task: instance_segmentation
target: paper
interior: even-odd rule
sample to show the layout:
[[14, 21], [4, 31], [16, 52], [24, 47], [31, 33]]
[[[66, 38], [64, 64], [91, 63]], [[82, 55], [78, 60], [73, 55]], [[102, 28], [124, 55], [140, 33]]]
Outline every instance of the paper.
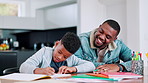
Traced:
[[64, 77], [71, 76], [71, 74], [55, 74], [50, 76], [52, 78]]
[[44, 78], [52, 78], [61, 77], [72, 76], [69, 74], [57, 74], [49, 76], [48, 75], [36, 74], [30, 74], [18, 73], [15, 73], [7, 75], [3, 76], [0, 76], [0, 79], [4, 79], [13, 80], [28, 81], [31, 81]]
[[82, 83], [86, 82], [86, 83], [99, 82], [103, 83], [102, 82], [104, 83], [107, 82], [108, 83], [108, 81], [96, 79], [83, 78], [69, 78], [67, 79], [58, 79], [56, 80], [61, 80], [69, 82], [73, 82], [80, 83], [78, 82]]
[[76, 83], [74, 82], [70, 82], [62, 80], [50, 79], [46, 79], [42, 80], [35, 81], [27, 82], [29, 81], [25, 82], [14, 82], [17, 83]]

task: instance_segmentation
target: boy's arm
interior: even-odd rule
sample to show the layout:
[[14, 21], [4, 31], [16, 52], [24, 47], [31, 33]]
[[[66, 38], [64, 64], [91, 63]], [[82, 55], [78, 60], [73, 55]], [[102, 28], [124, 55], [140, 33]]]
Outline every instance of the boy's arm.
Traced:
[[71, 62], [72, 66], [77, 68], [77, 72], [90, 72], [94, 70], [95, 68], [94, 64], [91, 62], [84, 60], [83, 60], [79, 58], [74, 55], [73, 54], [70, 58], [72, 59], [67, 60]]
[[54, 68], [48, 67], [44, 68], [37, 68], [34, 70], [34, 74], [40, 74], [51, 75], [55, 74], [55, 72]]
[[38, 51], [24, 62], [21, 64], [19, 71], [23, 73], [34, 73], [34, 71], [37, 67], [38, 69], [38, 67], [41, 62], [43, 57], [42, 56], [45, 49], [46, 48], [43, 48]]

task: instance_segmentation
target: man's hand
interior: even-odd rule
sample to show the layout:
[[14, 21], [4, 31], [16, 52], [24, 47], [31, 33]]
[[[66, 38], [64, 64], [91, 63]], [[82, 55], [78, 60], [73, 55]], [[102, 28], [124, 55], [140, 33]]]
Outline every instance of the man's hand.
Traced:
[[119, 67], [115, 64], [103, 64], [105, 65], [101, 65], [96, 68], [97, 69], [99, 70], [94, 72], [94, 73], [98, 74], [96, 73], [109, 72], [118, 72], [119, 71]]
[[75, 72], [77, 71], [76, 67], [72, 67], [62, 66], [59, 68], [58, 74], [63, 74]]
[[54, 68], [48, 67], [44, 68], [37, 68], [34, 70], [34, 74], [42, 74], [51, 75], [55, 74], [55, 72]]

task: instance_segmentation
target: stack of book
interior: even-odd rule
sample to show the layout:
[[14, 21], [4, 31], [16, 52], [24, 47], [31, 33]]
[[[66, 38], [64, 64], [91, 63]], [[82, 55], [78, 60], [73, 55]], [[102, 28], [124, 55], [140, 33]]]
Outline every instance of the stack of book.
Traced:
[[112, 81], [119, 81], [125, 79], [129, 79], [133, 78], [134, 79], [141, 78], [144, 76], [136, 74], [129, 72], [106, 72], [104, 73], [96, 74], [92, 73], [88, 73], [75, 76], [71, 76], [74, 78], [82, 78], [95, 79], [103, 80]]

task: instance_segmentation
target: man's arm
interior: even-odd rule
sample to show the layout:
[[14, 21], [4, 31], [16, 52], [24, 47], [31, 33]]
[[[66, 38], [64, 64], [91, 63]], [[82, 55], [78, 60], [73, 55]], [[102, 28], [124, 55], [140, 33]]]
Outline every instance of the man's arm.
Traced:
[[94, 52], [94, 55], [91, 55], [85, 52], [82, 48], [81, 46], [79, 49], [74, 55], [77, 56], [77, 57], [82, 59], [85, 60], [92, 62], [95, 66], [96, 67], [98, 67], [100, 65], [104, 65], [106, 63], [101, 62], [97, 62], [97, 58]]
[[124, 68], [123, 71], [131, 71], [131, 66], [132, 62], [131, 64], [132, 58], [132, 53], [131, 49], [129, 49], [121, 40], [120, 43], [121, 47], [122, 45], [121, 49], [120, 56], [119, 58], [124, 62], [120, 63], [123, 67]]

